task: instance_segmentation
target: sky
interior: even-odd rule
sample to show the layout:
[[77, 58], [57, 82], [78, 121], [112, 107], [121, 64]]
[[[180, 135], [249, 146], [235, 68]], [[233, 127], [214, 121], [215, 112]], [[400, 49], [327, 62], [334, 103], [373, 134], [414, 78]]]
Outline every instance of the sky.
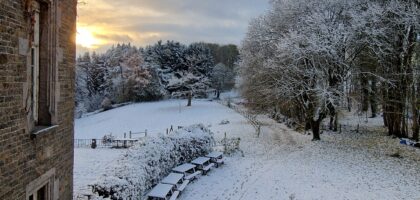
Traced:
[[159, 40], [173, 40], [188, 44], [192, 42], [208, 42], [224, 44], [239, 44], [244, 37], [250, 20], [262, 14], [268, 9], [270, 0], [80, 0], [78, 5], [77, 38], [77, 53], [80, 54], [87, 51], [103, 52], [108, 48], [114, 44], [121, 43], [129, 43], [139, 46], [144, 46], [155, 43]]

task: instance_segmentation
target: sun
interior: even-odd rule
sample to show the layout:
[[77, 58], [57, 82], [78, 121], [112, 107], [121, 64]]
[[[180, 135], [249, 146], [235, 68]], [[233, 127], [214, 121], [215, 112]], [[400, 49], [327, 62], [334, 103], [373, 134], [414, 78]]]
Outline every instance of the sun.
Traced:
[[93, 33], [90, 29], [83, 27], [78, 27], [77, 29], [77, 33], [76, 42], [77, 44], [82, 46], [86, 48], [92, 49], [96, 46], [100, 44], [100, 41], [96, 38], [95, 38]]

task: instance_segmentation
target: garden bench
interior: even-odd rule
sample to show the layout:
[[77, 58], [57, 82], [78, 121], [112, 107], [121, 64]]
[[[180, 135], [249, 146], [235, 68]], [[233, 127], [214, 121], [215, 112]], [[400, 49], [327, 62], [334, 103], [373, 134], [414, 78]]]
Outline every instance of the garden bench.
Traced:
[[185, 163], [185, 164], [179, 166], [172, 169], [173, 172], [180, 173], [184, 174], [184, 180], [190, 180], [190, 181], [194, 179], [203, 172], [200, 171], [196, 171], [196, 167], [198, 166], [189, 163]]
[[217, 159], [216, 162], [216, 167], [217, 167], [222, 164], [224, 164], [224, 158], [220, 158], [222, 159]]
[[173, 193], [169, 200], [176, 200], [180, 193], [180, 191], [177, 191], [173, 192]]
[[[159, 183], [151, 190], [147, 196], [147, 199], [159, 199], [166, 200], [170, 197], [172, 198], [176, 192], [177, 191], [173, 192], [174, 185], [166, 184]], [[176, 200], [176, 197], [180, 194], [177, 194], [175, 198]]]
[[203, 167], [203, 172], [204, 170], [205, 174], [213, 167], [214, 167], [215, 164], [214, 163], [210, 163], [209, 165]]
[[196, 165], [199, 170], [202, 170], [204, 175], [215, 165], [211, 163], [210, 162], [210, 158], [208, 157], [200, 157], [196, 159], [191, 162], [192, 163]]
[[219, 152], [212, 152], [206, 155], [206, 157], [210, 158], [210, 160], [211, 162], [216, 164], [216, 167], [220, 167], [218, 166], [225, 163], [224, 162], [223, 153]]
[[191, 181], [197, 178], [197, 176], [201, 174], [203, 172], [199, 171], [197, 171], [185, 177], [185, 180], [187, 180]]
[[161, 181], [161, 183], [173, 185], [176, 185], [182, 181], [184, 177], [184, 174], [178, 173], [171, 173]]
[[189, 183], [191, 181], [187, 180], [182, 181], [184, 182], [176, 189], [180, 192], [182, 192]]

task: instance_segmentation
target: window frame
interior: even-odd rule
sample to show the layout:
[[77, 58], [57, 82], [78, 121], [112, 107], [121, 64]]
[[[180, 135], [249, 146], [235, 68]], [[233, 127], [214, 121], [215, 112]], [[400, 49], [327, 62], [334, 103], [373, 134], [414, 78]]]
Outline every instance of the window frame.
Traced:
[[39, 96], [39, 74], [40, 62], [39, 64], [40, 56], [40, 48], [39, 50], [40, 42], [40, 3], [37, 1], [33, 1], [32, 3], [33, 19], [34, 20], [33, 25], [32, 32], [33, 30], [33, 38], [31, 38], [31, 70], [32, 96], [32, 115], [34, 122], [34, 123], [36, 127], [38, 122]]
[[48, 171], [30, 183], [26, 186], [26, 200], [45, 200], [45, 199], [39, 199], [38, 197], [38, 193], [41, 189], [45, 187], [46, 194], [46, 200], [53, 200], [57, 198], [54, 197], [58, 197], [54, 190], [55, 186], [55, 168], [53, 168]]
[[[57, 68], [58, 64], [57, 59], [59, 53], [58, 51], [57, 21], [59, 13], [57, 13], [57, 2], [50, 0], [33, 0], [31, 6], [31, 15], [30, 19], [31, 27], [30, 41], [28, 70], [30, 70], [28, 80], [30, 83], [28, 88], [30, 101], [25, 105], [29, 108], [28, 117], [28, 129], [31, 134], [31, 138], [35, 138], [39, 134], [51, 129], [57, 127], [58, 120], [56, 114], [57, 106], [56, 99], [58, 99], [59, 89], [59, 83], [57, 83], [58, 73]], [[42, 77], [42, 81], [40, 73], [45, 73]], [[41, 89], [40, 83], [43, 85]]]

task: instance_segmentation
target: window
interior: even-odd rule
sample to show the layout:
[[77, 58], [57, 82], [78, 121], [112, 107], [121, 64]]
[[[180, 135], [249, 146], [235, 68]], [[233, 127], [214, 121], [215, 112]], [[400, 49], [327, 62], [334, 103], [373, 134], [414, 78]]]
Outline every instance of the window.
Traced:
[[51, 200], [55, 198], [53, 197], [57, 197], [57, 190], [56, 192], [54, 187], [55, 181], [54, 183], [55, 177], [55, 169], [53, 168], [38, 178], [27, 185], [26, 190], [26, 199], [29, 200]]
[[33, 193], [29, 195], [28, 200], [48, 200], [52, 199], [50, 193], [50, 188], [48, 183], [39, 188]]
[[32, 8], [32, 23], [31, 54], [30, 52], [31, 59], [31, 63], [32, 99], [32, 116], [34, 123], [35, 129], [41, 129], [51, 125], [50, 102], [49, 94], [50, 86], [50, 78], [49, 74], [51, 74], [50, 61], [50, 56], [49, 43], [50, 39], [49, 36], [50, 32], [49, 21], [48, 4], [40, 1], [33, 1]]

